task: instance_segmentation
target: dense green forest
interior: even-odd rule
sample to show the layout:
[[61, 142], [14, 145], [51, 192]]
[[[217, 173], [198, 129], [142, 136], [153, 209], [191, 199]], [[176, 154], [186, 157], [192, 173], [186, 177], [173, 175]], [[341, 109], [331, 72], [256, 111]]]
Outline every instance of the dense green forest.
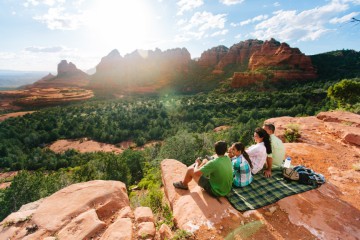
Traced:
[[344, 78], [356, 78], [360, 77], [360, 52], [353, 50], [339, 50], [335, 51], [310, 56], [313, 64], [315, 67], [320, 78], [321, 79], [332, 80], [336, 80]]
[[[12, 181], [11, 186], [0, 192], [0, 221], [10, 213], [19, 209], [21, 205], [49, 195], [64, 187], [73, 183], [95, 179], [118, 180], [127, 184], [133, 204], [149, 205], [156, 211], [164, 211], [168, 208], [161, 203], [159, 163], [163, 158], [175, 158], [188, 165], [197, 157], [212, 153], [214, 142], [221, 139], [229, 143], [237, 141], [250, 145], [254, 128], [261, 125], [265, 119], [280, 116], [307, 116], [336, 107], [336, 103], [327, 96], [327, 89], [338, 81], [317, 81], [285, 83], [281, 82], [272, 85], [262, 86], [260, 92], [256, 86], [238, 90], [231, 89], [225, 80], [216, 90], [190, 95], [173, 95], [169, 94], [112, 100], [95, 100], [63, 107], [53, 107], [17, 118], [11, 118], [0, 123], [0, 167], [3, 171], [22, 170]], [[102, 142], [115, 144], [132, 139], [139, 147], [151, 140], [159, 140], [163, 142], [142, 151], [129, 149], [120, 154], [98, 152], [92, 153], [82, 153], [72, 150], [61, 153], [54, 153], [46, 147], [57, 139], [76, 139], [84, 137]], [[150, 193], [140, 198], [131, 194], [132, 185], [148, 189]], [[225, 131], [214, 133], [213, 128], [227, 124], [232, 127]]]

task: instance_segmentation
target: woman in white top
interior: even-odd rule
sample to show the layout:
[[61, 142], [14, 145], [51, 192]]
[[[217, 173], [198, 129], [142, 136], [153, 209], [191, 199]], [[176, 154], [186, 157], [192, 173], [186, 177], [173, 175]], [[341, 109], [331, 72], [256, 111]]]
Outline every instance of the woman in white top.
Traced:
[[270, 138], [268, 134], [264, 129], [260, 128], [256, 128], [254, 132], [254, 139], [256, 143], [256, 144], [249, 147], [246, 152], [247, 152], [251, 160], [253, 166], [252, 169], [252, 173], [255, 174], [259, 172], [263, 167], [266, 162], [267, 156], [268, 153], [269, 155], [272, 151], [271, 150]]

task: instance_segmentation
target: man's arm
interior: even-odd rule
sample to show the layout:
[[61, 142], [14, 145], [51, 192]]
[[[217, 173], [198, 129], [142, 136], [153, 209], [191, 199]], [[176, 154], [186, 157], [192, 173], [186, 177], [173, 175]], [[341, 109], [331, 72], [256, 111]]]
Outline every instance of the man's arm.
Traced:
[[195, 163], [194, 164], [194, 174], [193, 178], [197, 183], [202, 175], [202, 172], [200, 170], [203, 165], [200, 159], [196, 159]]
[[271, 177], [272, 173], [271, 174], [272, 165], [272, 161], [273, 161], [272, 157], [267, 157], [266, 161], [267, 163], [267, 168], [264, 172], [265, 177]]

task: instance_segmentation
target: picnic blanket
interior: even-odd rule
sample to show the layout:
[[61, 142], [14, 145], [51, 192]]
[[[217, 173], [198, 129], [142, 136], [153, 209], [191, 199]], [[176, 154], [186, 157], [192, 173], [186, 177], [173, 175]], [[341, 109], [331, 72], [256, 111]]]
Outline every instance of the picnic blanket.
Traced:
[[307, 191], [317, 188], [319, 186], [307, 185], [301, 184], [295, 181], [287, 181], [283, 179], [282, 171], [276, 170], [272, 172], [272, 177], [268, 178], [264, 177], [262, 173], [255, 174], [253, 181], [250, 185], [244, 187], [238, 188], [232, 188], [231, 192], [226, 196], [229, 201], [233, 207], [240, 211], [253, 210], [273, 203], [279, 200], [288, 196]]

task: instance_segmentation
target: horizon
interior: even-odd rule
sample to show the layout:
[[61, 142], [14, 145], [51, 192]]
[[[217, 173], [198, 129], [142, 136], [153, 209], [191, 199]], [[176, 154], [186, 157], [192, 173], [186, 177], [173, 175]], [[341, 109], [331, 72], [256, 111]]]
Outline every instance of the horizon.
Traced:
[[299, 48], [306, 56], [344, 49], [359, 51], [360, 25], [351, 22], [351, 17], [360, 18], [360, 0], [317, 0], [309, 2], [285, 1], [286, 0], [271, 1], [223, 0], [208, 2], [201, 0], [179, 0], [174, 2], [137, 0], [137, 2], [108, 0], [106, 4], [98, 0], [85, 1], [47, 0], [24, 0], [16, 2], [4, 1], [0, 3], [0, 30], [3, 34], [0, 49], [0, 69], [18, 71], [42, 71], [56, 73], [57, 65], [62, 59], [75, 64], [77, 68], [86, 71], [96, 66], [102, 58], [116, 48], [122, 57], [140, 49], [152, 51], [158, 48], [162, 51], [175, 48], [186, 48], [193, 59], [200, 57], [201, 53], [213, 47], [223, 45], [229, 48], [234, 44], [251, 39], [267, 40], [273, 38], [280, 42], [286, 42], [293, 48]]

